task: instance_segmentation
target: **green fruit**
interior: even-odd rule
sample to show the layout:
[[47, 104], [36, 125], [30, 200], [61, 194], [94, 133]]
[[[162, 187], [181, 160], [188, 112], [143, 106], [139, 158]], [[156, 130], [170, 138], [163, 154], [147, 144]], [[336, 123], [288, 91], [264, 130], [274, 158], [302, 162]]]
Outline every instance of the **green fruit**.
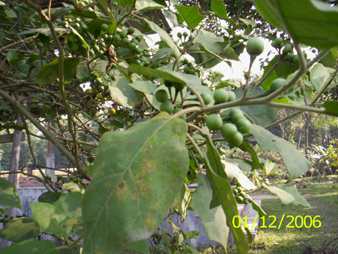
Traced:
[[243, 143], [243, 136], [240, 132], [236, 132], [235, 134], [226, 139], [227, 141], [230, 145], [238, 147], [239, 146]]
[[293, 53], [291, 52], [293, 52], [293, 48], [291, 44], [286, 44], [283, 49], [283, 54]]
[[247, 43], [247, 44], [246, 48], [248, 53], [253, 56], [256, 56], [262, 53], [264, 49], [264, 42], [259, 38], [250, 38]]
[[171, 102], [167, 100], [168, 101], [166, 101], [162, 103], [161, 102], [160, 109], [160, 110], [166, 112], [170, 114], [171, 113], [174, 111], [174, 106]]
[[232, 91], [228, 91], [227, 93], [228, 101], [233, 101], [237, 99], [235, 98], [237, 98], [235, 93]]
[[237, 127], [235, 127], [237, 126], [231, 123], [228, 123], [224, 124], [221, 128], [221, 132], [225, 139], [228, 140], [231, 136], [235, 135], [238, 131]]
[[162, 103], [167, 101], [168, 99], [168, 95], [166, 91], [167, 90], [162, 89], [158, 89], [160, 90], [157, 90], [155, 94], [155, 98], [160, 102], [162, 102]]
[[273, 46], [271, 47], [277, 48], [281, 48], [283, 43], [283, 40], [281, 38], [277, 38], [273, 40], [271, 44]]
[[223, 122], [221, 116], [218, 114], [212, 114], [208, 116], [206, 120], [206, 124], [208, 128], [208, 129], [213, 130], [217, 130], [221, 128], [223, 124]]
[[251, 126], [252, 126], [251, 122], [245, 118], [241, 118], [243, 119], [239, 119], [236, 123], [236, 125], [238, 129], [241, 133], [246, 134], [250, 133]]
[[185, 85], [184, 83], [180, 83], [172, 81], [166, 81], [165, 80], [164, 85], [169, 88], [174, 87], [177, 91], [181, 91], [184, 87]]
[[208, 93], [202, 93], [201, 96], [203, 100], [206, 105], [210, 104], [212, 101], [213, 100], [211, 95]]
[[240, 109], [236, 108], [232, 109], [231, 108], [230, 116], [231, 120], [236, 123], [238, 121], [243, 118], [245, 118], [244, 114], [243, 113]]
[[278, 78], [273, 81], [269, 90], [271, 92], [275, 91], [280, 88], [284, 86], [287, 82], [285, 79], [281, 78]]
[[228, 96], [227, 92], [223, 89], [219, 89], [215, 90], [215, 91], [213, 95], [215, 103], [216, 104], [222, 103], [228, 101]]

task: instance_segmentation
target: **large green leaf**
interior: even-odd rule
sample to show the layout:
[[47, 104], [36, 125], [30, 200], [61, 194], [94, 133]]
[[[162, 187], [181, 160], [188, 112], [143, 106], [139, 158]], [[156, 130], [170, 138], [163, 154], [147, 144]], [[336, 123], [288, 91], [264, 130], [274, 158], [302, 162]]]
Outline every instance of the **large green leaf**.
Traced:
[[235, 198], [232, 191], [230, 183], [225, 173], [224, 168], [217, 150], [212, 143], [208, 140], [207, 149], [207, 153], [208, 169], [207, 173], [210, 184], [212, 188], [213, 194], [211, 206], [214, 207], [221, 205], [226, 216], [227, 226], [230, 228], [236, 243], [237, 251], [240, 254], [246, 254], [249, 248], [248, 244], [248, 240], [246, 237], [243, 228], [234, 228], [232, 221], [234, 217], [239, 215]]
[[277, 152], [281, 155], [291, 177], [297, 177], [303, 175], [309, 168], [310, 164], [309, 162], [300, 151], [298, 151], [294, 145], [290, 143], [283, 139], [276, 136], [264, 128], [257, 125], [252, 125], [251, 132], [257, 141], [261, 148], [265, 150]]
[[194, 5], [190, 6], [178, 5], [176, 8], [178, 12], [186, 23], [187, 23], [190, 29], [193, 29], [202, 21], [203, 17], [198, 6]]
[[229, 233], [229, 229], [226, 225], [226, 218], [223, 209], [219, 206], [215, 208], [210, 209], [209, 205], [212, 197], [212, 191], [210, 185], [205, 177], [200, 177], [199, 179], [197, 191], [193, 193], [191, 206], [194, 211], [198, 214], [202, 221], [206, 229], [209, 239], [216, 241], [222, 244], [226, 249], [228, 240]]
[[151, 30], [158, 33], [162, 40], [172, 49], [174, 54], [176, 58], [180, 57], [181, 54], [179, 49], [176, 44], [172, 39], [168, 33], [156, 24], [153, 22], [146, 19], [144, 19], [146, 23], [147, 23]]
[[54, 245], [51, 241], [26, 240], [28, 241], [23, 241], [12, 245], [9, 247], [5, 249], [1, 250], [1, 254], [42, 254], [40, 253], [47, 254], [58, 254], [58, 252]]
[[330, 48], [338, 45], [338, 8], [331, 6], [327, 3], [317, 0], [256, 0], [256, 7], [260, 14], [268, 21], [275, 26], [287, 30], [292, 36], [295, 41], [320, 48]]
[[180, 195], [179, 191], [183, 186], [183, 181], [188, 169], [189, 160], [185, 142], [187, 127], [185, 122], [181, 119], [163, 113], [150, 120], [140, 123], [125, 131], [108, 132], [103, 137], [97, 150], [97, 156], [94, 166], [93, 181], [86, 191], [83, 204], [83, 217], [85, 228], [85, 243], [84, 247], [87, 254], [100, 253], [119, 253], [133, 242], [145, 239], [153, 232]]
[[16, 218], [7, 223], [4, 228], [0, 232], [0, 237], [10, 241], [12, 241], [16, 242], [36, 237], [39, 233], [39, 228], [35, 222], [32, 219], [28, 218]]
[[20, 208], [21, 206], [20, 200], [16, 192], [15, 187], [15, 186], [6, 180], [2, 178], [0, 178], [0, 208]]
[[37, 223], [40, 227], [40, 231], [54, 234], [61, 237], [66, 237], [75, 230], [80, 223], [81, 213], [81, 203], [82, 197], [81, 193], [77, 192], [69, 193], [62, 196], [54, 203], [45, 203], [39, 202], [31, 204], [32, 213], [32, 217]]

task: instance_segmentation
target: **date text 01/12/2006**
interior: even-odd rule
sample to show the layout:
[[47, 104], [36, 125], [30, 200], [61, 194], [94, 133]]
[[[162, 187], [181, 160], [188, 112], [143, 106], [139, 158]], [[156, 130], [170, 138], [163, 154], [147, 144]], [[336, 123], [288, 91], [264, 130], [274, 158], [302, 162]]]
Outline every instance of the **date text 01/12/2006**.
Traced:
[[[291, 215], [283, 214], [279, 219], [276, 215], [261, 216], [253, 220], [259, 220], [259, 224], [257, 221], [253, 221], [253, 224], [258, 224], [259, 229], [281, 229], [283, 226], [287, 229], [304, 229], [302, 228], [309, 229], [318, 229], [322, 227], [322, 223], [320, 215]], [[242, 226], [248, 228], [249, 226], [249, 220], [247, 216], [242, 216], [237, 215], [233, 217], [231, 224], [234, 228], [238, 228]]]

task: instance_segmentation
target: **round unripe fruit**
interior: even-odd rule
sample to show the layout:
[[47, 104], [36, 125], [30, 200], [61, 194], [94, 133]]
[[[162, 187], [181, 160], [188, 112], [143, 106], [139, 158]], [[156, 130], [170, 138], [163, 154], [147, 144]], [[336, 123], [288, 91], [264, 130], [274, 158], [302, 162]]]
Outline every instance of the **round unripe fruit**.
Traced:
[[276, 78], [278, 79], [275, 79], [272, 83], [269, 91], [271, 92], [275, 91], [280, 88], [284, 86], [287, 82], [285, 79], [281, 78]]
[[240, 132], [236, 132], [235, 134], [226, 139], [227, 141], [230, 145], [238, 147], [239, 146], [243, 143], [243, 136]]
[[236, 100], [236, 94], [232, 91], [228, 91], [227, 93], [228, 101], [232, 101]]
[[201, 96], [203, 100], [206, 105], [210, 104], [212, 101], [212, 96], [208, 93], [202, 93]]
[[217, 130], [221, 128], [223, 124], [223, 122], [221, 116], [218, 114], [212, 114], [208, 116], [206, 120], [206, 124], [208, 128], [208, 129], [213, 130]]
[[162, 103], [161, 102], [160, 109], [160, 110], [168, 113], [172, 113], [174, 110], [174, 106], [170, 101], [166, 101]]
[[160, 90], [157, 90], [155, 94], [155, 98], [160, 102], [162, 102], [162, 103], [167, 101], [168, 100], [168, 96], [167, 92], [163, 89], [158, 89]]
[[262, 53], [264, 49], [264, 42], [259, 38], [250, 38], [247, 43], [247, 44], [246, 48], [248, 53], [253, 56], [256, 56]]
[[271, 44], [273, 46], [271, 47], [277, 48], [281, 48], [283, 43], [283, 40], [281, 38], [277, 38], [273, 40]]
[[229, 138], [237, 133], [238, 133], [238, 129], [237, 129], [236, 125], [235, 125], [231, 123], [228, 123], [224, 124], [221, 128], [221, 132], [225, 139], [228, 140]]
[[293, 48], [291, 44], [286, 44], [283, 49], [283, 54], [293, 53], [291, 52], [293, 52]]
[[241, 133], [246, 134], [250, 133], [250, 130], [252, 125], [250, 121], [245, 118], [241, 118], [243, 119], [239, 119], [236, 123], [238, 129]]
[[218, 89], [216, 90], [215, 91], [213, 96], [214, 98], [215, 104], [223, 103], [224, 102], [228, 101], [228, 96], [227, 92], [223, 89]]
[[236, 123], [238, 121], [241, 119], [245, 118], [243, 113], [240, 109], [236, 108], [235, 108], [231, 110], [230, 115], [231, 120]]

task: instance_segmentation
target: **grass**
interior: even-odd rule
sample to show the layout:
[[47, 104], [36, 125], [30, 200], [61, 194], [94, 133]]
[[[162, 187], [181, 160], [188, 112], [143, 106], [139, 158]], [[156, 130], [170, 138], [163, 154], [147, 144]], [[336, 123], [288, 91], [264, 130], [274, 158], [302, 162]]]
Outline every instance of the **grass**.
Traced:
[[[327, 242], [338, 237], [338, 177], [332, 177], [323, 181], [312, 183], [313, 179], [308, 179], [299, 183], [299, 190], [306, 198], [312, 207], [306, 208], [299, 206], [288, 206], [282, 205], [278, 199], [267, 199], [262, 202], [263, 208], [271, 215], [275, 215], [280, 219], [283, 213], [291, 215], [320, 215], [322, 223], [322, 227], [318, 229], [287, 229], [284, 227], [280, 229], [265, 229], [259, 231], [251, 247], [250, 254], [295, 254], [312, 253], [310, 252], [304, 252], [306, 248], [319, 251], [317, 250], [324, 248], [328, 248]], [[337, 248], [337, 252], [329, 252], [332, 253], [338, 253], [338, 240], [337, 238], [334, 244]], [[327, 253], [325, 252], [317, 252], [320, 253]]]

